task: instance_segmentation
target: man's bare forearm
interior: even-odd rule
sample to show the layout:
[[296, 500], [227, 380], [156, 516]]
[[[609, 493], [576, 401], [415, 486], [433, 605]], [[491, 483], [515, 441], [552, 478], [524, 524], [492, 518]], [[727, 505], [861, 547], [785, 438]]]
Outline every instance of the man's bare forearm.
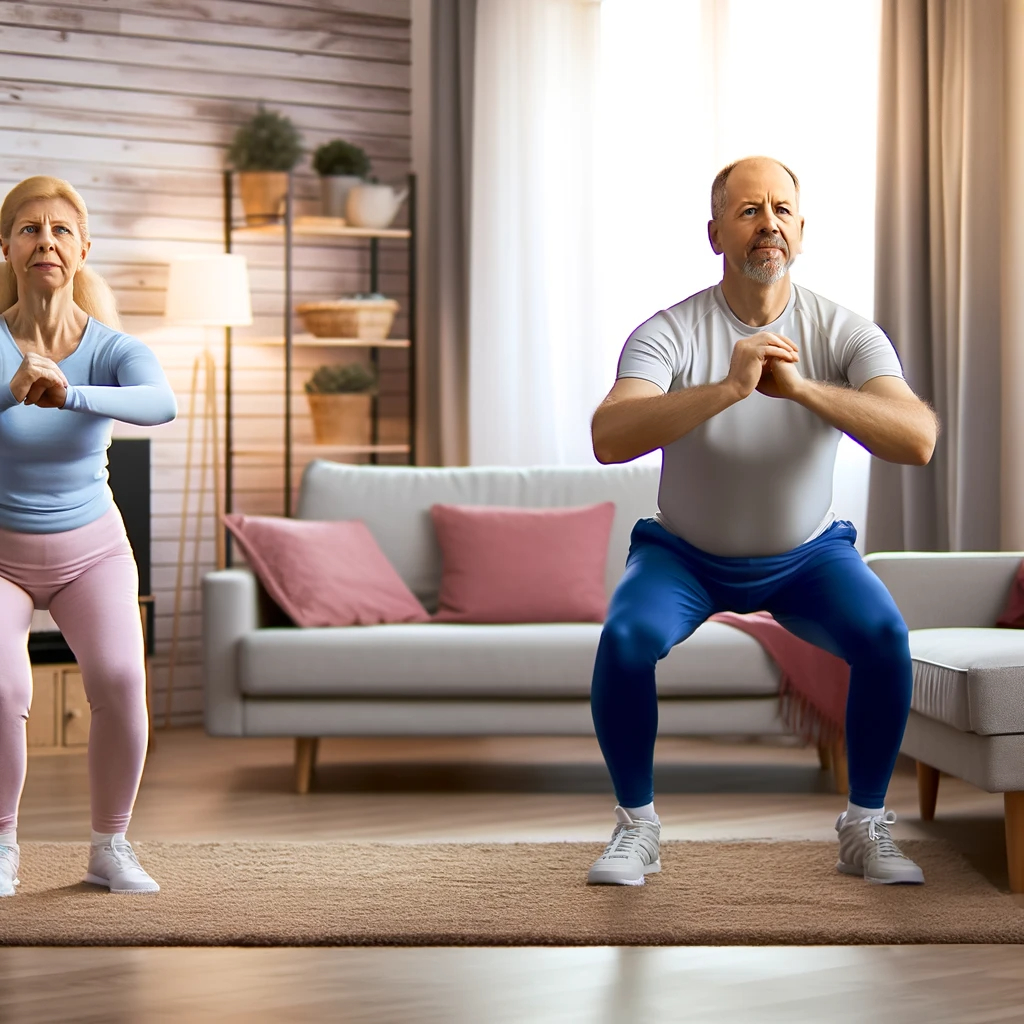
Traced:
[[702, 385], [660, 395], [606, 400], [595, 412], [592, 423], [592, 436], [595, 455], [600, 463], [625, 463], [670, 444], [714, 416], [742, 399], [736, 388], [725, 380], [711, 385]]
[[930, 460], [937, 438], [937, 420], [930, 408], [922, 401], [894, 399], [815, 381], [805, 381], [793, 399], [838, 429], [851, 436], [877, 457], [890, 462], [909, 465], [924, 465]]

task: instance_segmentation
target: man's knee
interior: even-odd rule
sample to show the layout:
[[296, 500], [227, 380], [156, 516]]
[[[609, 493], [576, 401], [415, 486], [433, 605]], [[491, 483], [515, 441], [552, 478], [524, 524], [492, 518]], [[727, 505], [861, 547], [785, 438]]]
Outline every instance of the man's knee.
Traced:
[[619, 613], [609, 617], [603, 628], [599, 648], [599, 658], [610, 658], [620, 665], [624, 664], [642, 666], [653, 665], [661, 657], [664, 641], [648, 620], [639, 615]]
[[873, 616], [862, 624], [858, 641], [861, 656], [880, 661], [910, 663], [909, 638], [908, 628], [898, 612], [894, 611]]

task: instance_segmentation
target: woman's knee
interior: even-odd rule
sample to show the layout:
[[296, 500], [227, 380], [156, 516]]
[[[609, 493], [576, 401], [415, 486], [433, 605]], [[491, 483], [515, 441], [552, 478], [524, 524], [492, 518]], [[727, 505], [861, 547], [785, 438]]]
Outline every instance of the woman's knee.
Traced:
[[9, 662], [7, 666], [0, 664], [0, 708], [3, 714], [14, 714], [27, 718], [32, 698], [32, 682], [31, 669], [21, 672], [9, 670]]
[[107, 663], [100, 665], [80, 665], [90, 705], [93, 711], [111, 707], [128, 709], [135, 703], [145, 701], [145, 673], [143, 668], [130, 663]]
[[17, 642], [0, 642], [0, 701], [5, 709], [15, 708], [23, 709], [26, 714], [32, 699], [33, 687], [32, 667], [27, 653], [24, 638]]

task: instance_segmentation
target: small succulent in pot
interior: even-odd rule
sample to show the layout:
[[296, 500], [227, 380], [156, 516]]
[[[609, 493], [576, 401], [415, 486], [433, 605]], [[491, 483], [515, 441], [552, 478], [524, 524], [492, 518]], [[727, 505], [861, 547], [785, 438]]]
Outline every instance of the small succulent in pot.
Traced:
[[228, 160], [237, 171], [269, 171], [284, 172], [291, 171], [300, 160], [303, 152], [301, 136], [291, 119], [260, 104], [256, 114], [238, 128], [228, 152]]
[[366, 152], [360, 147], [341, 139], [335, 139], [318, 147], [313, 156], [313, 168], [320, 176], [352, 176], [364, 179], [369, 172], [371, 164]]
[[253, 117], [238, 128], [228, 152], [228, 161], [239, 173], [239, 189], [247, 221], [252, 226], [280, 221], [285, 206], [288, 187], [288, 175], [302, 156], [301, 135], [287, 116], [268, 110], [261, 104]]
[[374, 371], [362, 363], [320, 366], [305, 384], [306, 396], [310, 409], [315, 443], [322, 444], [364, 446], [369, 445], [373, 436], [372, 411], [377, 380]]
[[319, 367], [305, 384], [306, 394], [371, 394], [376, 390], [377, 378], [373, 369], [361, 363], [354, 362], [340, 365], [327, 365]]
[[370, 160], [363, 149], [342, 139], [334, 139], [315, 150], [312, 163], [315, 171], [320, 175], [322, 214], [329, 217], [344, 217], [348, 195], [351, 189], [362, 182], [370, 171]]

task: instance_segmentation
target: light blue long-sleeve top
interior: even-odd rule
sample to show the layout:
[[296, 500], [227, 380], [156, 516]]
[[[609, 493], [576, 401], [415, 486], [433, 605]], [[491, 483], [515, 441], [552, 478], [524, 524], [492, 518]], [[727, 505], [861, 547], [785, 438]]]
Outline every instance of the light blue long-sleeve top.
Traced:
[[69, 384], [64, 408], [42, 408], [17, 402], [9, 386], [24, 358], [4, 319], [0, 318], [0, 529], [34, 534], [63, 532], [85, 526], [102, 516], [113, 503], [107, 472], [107, 450], [111, 440], [113, 419], [145, 427], [172, 421], [177, 413], [176, 398], [153, 352], [142, 342], [90, 318], [77, 348], [58, 364]]

